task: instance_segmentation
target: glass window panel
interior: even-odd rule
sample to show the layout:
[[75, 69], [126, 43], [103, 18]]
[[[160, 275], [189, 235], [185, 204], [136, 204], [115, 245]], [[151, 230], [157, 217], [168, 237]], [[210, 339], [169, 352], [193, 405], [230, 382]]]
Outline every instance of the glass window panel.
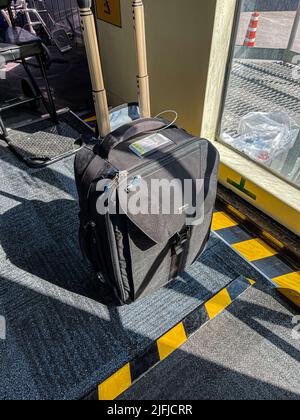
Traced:
[[226, 96], [221, 125], [220, 140], [250, 158], [263, 165], [300, 188], [300, 0], [241, 0], [240, 5], [240, 10], [228, 83], [226, 89]]

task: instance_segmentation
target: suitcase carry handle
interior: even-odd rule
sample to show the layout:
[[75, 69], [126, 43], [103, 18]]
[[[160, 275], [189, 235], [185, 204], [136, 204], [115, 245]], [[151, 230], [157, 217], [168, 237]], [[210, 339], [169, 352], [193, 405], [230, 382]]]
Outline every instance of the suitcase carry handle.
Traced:
[[141, 118], [143, 119], [136, 120], [120, 127], [113, 132], [107, 135], [103, 140], [100, 146], [99, 155], [104, 158], [107, 159], [111, 151], [115, 148], [120, 144], [129, 140], [139, 135], [153, 132], [167, 128], [177, 128], [177, 125], [171, 124], [166, 120], [155, 118]]
[[[92, 83], [94, 100], [98, 126], [100, 134], [102, 138], [109, 134], [111, 131], [107, 98], [104, 83], [96, 27], [91, 8], [92, 6], [92, 0], [77, 0], [80, 12], [84, 40]], [[137, 56], [138, 74], [137, 78], [138, 84], [138, 91], [140, 111], [142, 118], [151, 118], [150, 101], [149, 78], [147, 64], [145, 24], [144, 7], [142, 0], [132, 0], [133, 13], [134, 17], [134, 27], [136, 44]]]

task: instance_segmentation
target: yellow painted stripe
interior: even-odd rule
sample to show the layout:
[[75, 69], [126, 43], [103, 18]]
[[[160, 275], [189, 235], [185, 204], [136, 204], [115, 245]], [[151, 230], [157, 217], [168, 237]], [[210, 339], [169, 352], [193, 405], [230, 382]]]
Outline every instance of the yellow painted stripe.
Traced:
[[285, 248], [285, 245], [280, 241], [272, 235], [267, 232], [263, 231], [262, 232], [262, 237], [273, 244], [277, 249], [281, 250]]
[[286, 298], [300, 308], [300, 293], [296, 291], [289, 289], [279, 288], [278, 291]]
[[300, 272], [296, 272], [281, 276], [273, 279], [274, 283], [279, 287], [279, 292], [296, 305], [296, 306], [300, 308]]
[[90, 123], [88, 122], [93, 122], [97, 120], [96, 116], [91, 116], [93, 117], [90, 117], [84, 120], [85, 122]]
[[229, 212], [230, 212], [240, 219], [244, 221], [247, 220], [247, 217], [244, 215], [238, 210], [232, 206], [231, 205], [227, 205], [227, 208]]
[[238, 223], [228, 215], [226, 213], [222, 212], [217, 212], [213, 214], [212, 230], [216, 231], [227, 228], [228, 228], [239, 225], [238, 224]]
[[224, 289], [215, 296], [209, 301], [205, 304], [206, 309], [210, 319], [214, 318], [230, 305], [232, 301], [228, 292], [227, 289]]
[[245, 258], [249, 261], [256, 261], [273, 256], [278, 254], [278, 252], [265, 243], [262, 239], [253, 239], [236, 244], [231, 246], [235, 249]]
[[130, 367], [129, 363], [126, 365], [109, 378], [106, 381], [99, 385], [98, 392], [99, 396], [99, 400], [114, 400], [124, 392], [132, 385], [132, 381], [131, 376]]
[[300, 294], [300, 272], [295, 272], [293, 273], [292, 273], [275, 278], [273, 280], [279, 287], [288, 289], [296, 291]]
[[300, 236], [300, 212], [283, 201], [274, 196], [271, 191], [269, 192], [248, 180], [246, 184], [248, 189], [257, 197], [255, 202], [238, 190], [228, 184], [228, 178], [231, 179], [237, 183], [240, 183], [242, 175], [223, 163], [220, 166], [219, 179], [221, 183], [232, 190], [268, 215], [272, 217], [294, 233]]
[[159, 339], [157, 342], [160, 359], [160, 360], [164, 360], [166, 358], [187, 341], [187, 336], [182, 322], [175, 327]]
[[278, 289], [279, 294], [280, 293], [287, 299], [299, 308], [300, 308], [300, 293], [293, 291], [295, 290], [285, 289], [281, 289], [282, 288]]
[[[101, 384], [98, 386], [98, 399], [104, 401], [113, 401], [131, 387], [132, 383], [130, 364], [128, 363], [113, 375]], [[183, 323], [181, 322], [159, 339], [158, 338], [157, 343], [160, 359], [162, 361], [170, 355], [188, 340]], [[228, 307], [232, 302], [227, 289], [223, 289], [209, 301], [205, 305], [208, 314], [210, 319], [214, 318]], [[254, 286], [255, 282], [252, 280], [248, 279], [249, 283]]]

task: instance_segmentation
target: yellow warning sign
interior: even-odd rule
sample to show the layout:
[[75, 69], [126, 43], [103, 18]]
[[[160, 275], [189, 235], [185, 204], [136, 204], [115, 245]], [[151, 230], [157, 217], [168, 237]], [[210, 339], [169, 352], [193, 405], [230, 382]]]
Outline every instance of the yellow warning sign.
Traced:
[[109, 23], [122, 28], [121, 11], [120, 0], [96, 0], [97, 18], [101, 20]]

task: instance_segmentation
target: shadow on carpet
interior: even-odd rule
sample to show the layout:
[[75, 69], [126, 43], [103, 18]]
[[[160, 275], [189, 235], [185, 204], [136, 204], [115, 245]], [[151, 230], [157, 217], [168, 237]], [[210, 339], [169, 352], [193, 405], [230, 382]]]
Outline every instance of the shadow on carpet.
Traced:
[[73, 175], [73, 156], [44, 169], [36, 170], [28, 168], [13, 155], [5, 145], [0, 145], [0, 200], [1, 206], [0, 243], [0, 315], [6, 317], [7, 339], [0, 341], [0, 377], [0, 399], [78, 399], [84, 397], [101, 382], [129, 361], [219, 290], [242, 275], [259, 280], [258, 274], [219, 240], [212, 237], [204, 254], [183, 276], [175, 280], [167, 287], [128, 307], [116, 308], [101, 304], [102, 293], [93, 274], [81, 255], [78, 243], [78, 208], [76, 190]]

